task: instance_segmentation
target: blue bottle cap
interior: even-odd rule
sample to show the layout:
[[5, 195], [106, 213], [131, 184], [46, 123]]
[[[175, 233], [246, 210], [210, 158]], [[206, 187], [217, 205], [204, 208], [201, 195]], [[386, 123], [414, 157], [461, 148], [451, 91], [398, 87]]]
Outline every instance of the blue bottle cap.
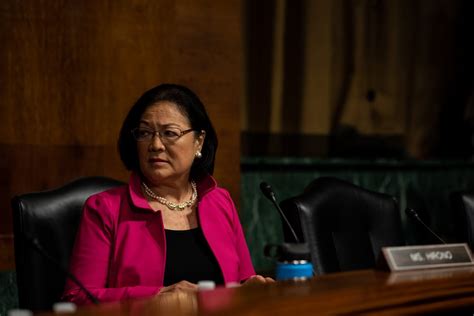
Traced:
[[301, 261], [296, 261], [278, 262], [276, 269], [276, 280], [292, 280], [307, 279], [313, 277], [313, 267], [311, 263], [305, 260], [299, 260]]

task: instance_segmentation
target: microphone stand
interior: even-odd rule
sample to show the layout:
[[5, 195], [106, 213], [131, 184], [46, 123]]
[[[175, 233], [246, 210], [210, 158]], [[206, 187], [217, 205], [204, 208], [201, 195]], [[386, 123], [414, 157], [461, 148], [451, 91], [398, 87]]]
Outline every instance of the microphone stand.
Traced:
[[442, 243], [444, 244], [448, 244], [438, 235], [427, 225], [424, 222], [419, 216], [417, 212], [413, 209], [411, 208], [407, 208], [406, 207], [405, 212], [408, 216], [413, 218], [418, 222], [431, 234]]

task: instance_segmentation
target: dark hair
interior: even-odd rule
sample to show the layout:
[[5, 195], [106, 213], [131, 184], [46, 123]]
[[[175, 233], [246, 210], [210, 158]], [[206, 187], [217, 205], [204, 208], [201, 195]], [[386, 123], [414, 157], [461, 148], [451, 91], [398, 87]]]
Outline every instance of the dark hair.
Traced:
[[193, 164], [191, 168], [190, 177], [196, 180], [207, 174], [212, 175], [214, 170], [215, 156], [218, 144], [217, 136], [204, 106], [196, 94], [188, 88], [177, 84], [161, 84], [145, 92], [136, 102], [131, 108], [124, 121], [121, 128], [118, 141], [118, 150], [122, 161], [127, 169], [140, 172], [138, 154], [136, 142], [131, 133], [132, 129], [138, 127], [142, 115], [148, 107], [162, 101], [167, 101], [176, 104], [182, 113], [189, 119], [192, 129], [198, 132], [203, 130], [206, 134], [201, 153], [202, 157], [194, 160]]

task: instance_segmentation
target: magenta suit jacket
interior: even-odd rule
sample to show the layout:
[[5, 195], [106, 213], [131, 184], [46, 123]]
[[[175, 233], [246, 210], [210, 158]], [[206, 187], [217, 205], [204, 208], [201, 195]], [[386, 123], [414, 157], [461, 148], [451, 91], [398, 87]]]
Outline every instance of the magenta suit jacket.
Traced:
[[[85, 204], [70, 263], [70, 271], [101, 301], [112, 301], [130, 298], [150, 296], [157, 294], [163, 285], [166, 257], [166, 246], [165, 235], [161, 212], [153, 212], [141, 191], [139, 175], [132, 173], [129, 185], [108, 190], [90, 197]], [[197, 184], [198, 196], [198, 212], [199, 224], [207, 241], [219, 264], [225, 283], [242, 281], [255, 274], [248, 249], [236, 209], [228, 192], [217, 186], [214, 179], [208, 176]], [[63, 299], [80, 304], [90, 303], [88, 297], [69, 279], [66, 283]]]

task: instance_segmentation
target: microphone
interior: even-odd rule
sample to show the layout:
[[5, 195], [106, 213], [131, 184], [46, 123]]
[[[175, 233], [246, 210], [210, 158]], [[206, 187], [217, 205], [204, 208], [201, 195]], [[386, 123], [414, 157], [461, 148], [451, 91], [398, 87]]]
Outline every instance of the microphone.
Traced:
[[24, 232], [22, 234], [27, 243], [35, 249], [39, 254], [45, 258], [62, 272], [77, 285], [78, 285], [80, 289], [84, 292], [91, 302], [97, 305], [99, 304], [99, 300], [80, 282], [74, 274], [73, 274], [66, 268], [56, 259], [47, 252], [36, 237], [33, 237]]
[[300, 241], [294, 230], [292, 226], [276, 201], [276, 197], [274, 192], [272, 188], [269, 184], [265, 182], [261, 182], [260, 187], [261, 190], [265, 197], [271, 201], [274, 205], [280, 214], [287, 226], [290, 230], [294, 238], [297, 243], [300, 243]]
[[405, 211], [406, 215], [411, 218], [415, 219], [417, 221], [433, 236], [444, 244], [446, 244], [446, 242], [432, 230], [430, 229], [428, 225], [426, 225], [415, 210], [411, 208], [406, 208]]

